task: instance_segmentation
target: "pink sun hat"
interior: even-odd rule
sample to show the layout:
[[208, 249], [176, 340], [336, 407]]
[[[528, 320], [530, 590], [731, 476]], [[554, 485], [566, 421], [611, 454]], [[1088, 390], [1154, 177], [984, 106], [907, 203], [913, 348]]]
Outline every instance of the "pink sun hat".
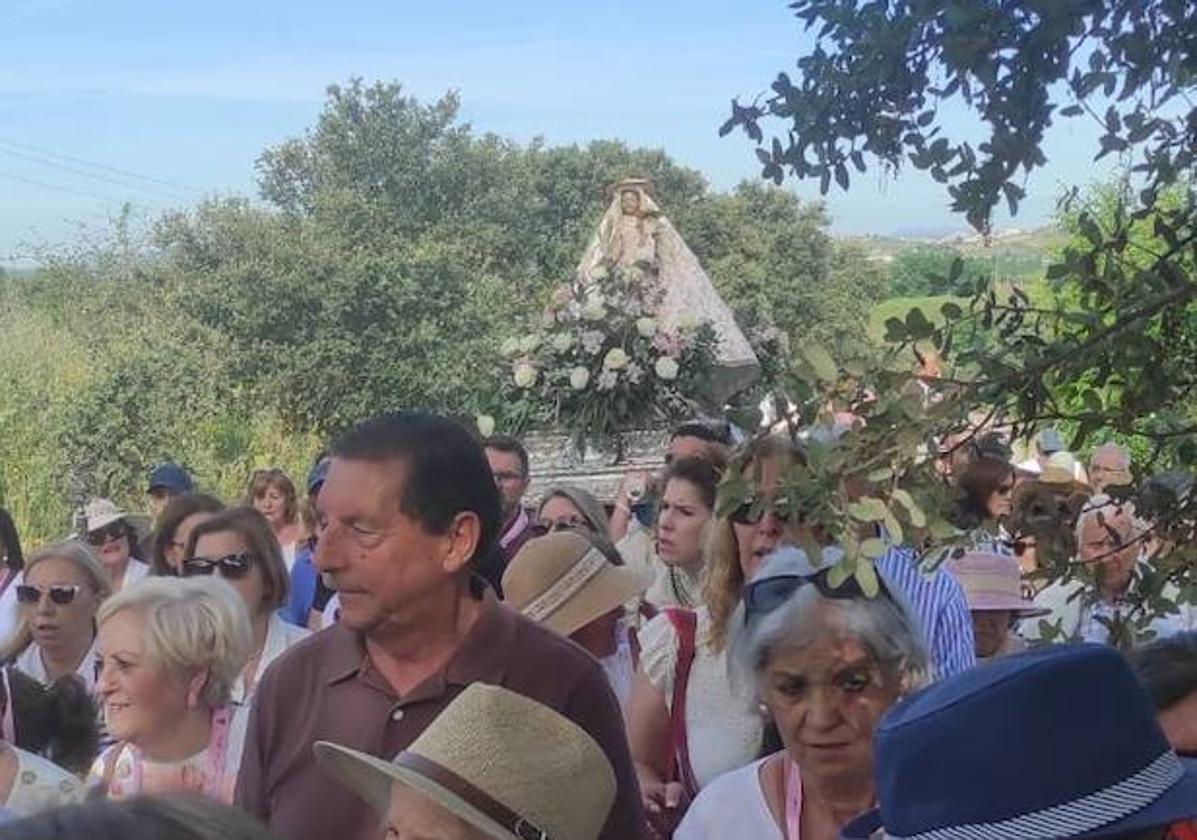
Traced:
[[1022, 595], [1019, 565], [1016, 557], [983, 551], [968, 551], [963, 556], [948, 561], [947, 569], [959, 583], [964, 591], [970, 611], [1013, 611], [1020, 619], [1047, 615], [1052, 611], [1038, 606]]

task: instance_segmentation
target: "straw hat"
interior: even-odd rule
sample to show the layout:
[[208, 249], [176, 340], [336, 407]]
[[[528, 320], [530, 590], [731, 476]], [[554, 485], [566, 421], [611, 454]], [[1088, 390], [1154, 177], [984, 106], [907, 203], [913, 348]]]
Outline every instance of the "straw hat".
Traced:
[[964, 591], [969, 609], [973, 611], [1011, 611], [1021, 618], [1029, 618], [1047, 615], [1051, 610], [1034, 606], [1034, 602], [1023, 597], [1020, 584], [1021, 580], [1018, 561], [1015, 557], [984, 551], [969, 551], [962, 556], [948, 562], [948, 570], [959, 583]]
[[1057, 452], [1049, 458], [1038, 479], [1040, 483], [1055, 489], [1065, 489], [1070, 492], [1089, 492], [1088, 477], [1084, 468], [1070, 452]]
[[149, 531], [150, 519], [147, 515], [130, 513], [119, 508], [113, 501], [103, 498], [94, 498], [88, 502], [83, 511], [84, 527], [85, 534], [89, 534], [120, 520], [125, 520], [135, 529], [140, 536], [144, 536]]
[[521, 613], [560, 634], [567, 636], [643, 593], [651, 582], [647, 575], [636, 569], [612, 564], [600, 550], [580, 534], [562, 531], [531, 540], [523, 546], [510, 563], [503, 576], [502, 587], [506, 602]]
[[595, 840], [602, 830], [616, 797], [616, 776], [601, 747], [577, 724], [542, 704], [501, 687], [474, 682], [449, 704], [410, 747], [390, 761], [327, 742], [315, 743], [317, 761], [383, 813], [388, 809], [392, 784], [400, 783], [418, 792], [497, 840]]

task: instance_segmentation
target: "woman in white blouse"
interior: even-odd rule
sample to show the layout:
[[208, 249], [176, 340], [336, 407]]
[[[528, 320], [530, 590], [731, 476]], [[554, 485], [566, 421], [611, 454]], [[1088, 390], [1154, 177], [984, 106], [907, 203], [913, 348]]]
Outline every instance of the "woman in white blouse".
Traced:
[[77, 674], [89, 689], [95, 688], [94, 647], [96, 635], [95, 616], [100, 604], [110, 593], [108, 576], [88, 548], [77, 541], [66, 541], [39, 550], [26, 561], [22, 582], [14, 586], [21, 615], [17, 632], [4, 648], [3, 659], [21, 671], [47, 686], [64, 675]]

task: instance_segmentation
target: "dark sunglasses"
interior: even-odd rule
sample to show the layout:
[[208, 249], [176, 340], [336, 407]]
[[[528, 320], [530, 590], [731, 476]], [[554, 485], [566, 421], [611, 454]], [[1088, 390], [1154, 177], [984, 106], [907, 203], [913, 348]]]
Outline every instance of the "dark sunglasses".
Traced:
[[43, 590], [39, 586], [27, 585], [18, 585], [15, 589], [18, 602], [27, 605], [39, 604], [44, 594], [48, 594], [51, 602], [57, 605], [67, 605], [73, 602], [81, 590], [81, 585], [55, 585]]
[[254, 555], [247, 553], [239, 553], [214, 558], [204, 557], [193, 557], [183, 562], [182, 572], [184, 577], [197, 576], [209, 576], [213, 574], [219, 569], [221, 576], [230, 579], [238, 579], [244, 577], [248, 572], [254, 560]]
[[87, 537], [88, 542], [93, 546], [100, 546], [111, 539], [119, 539], [126, 536], [128, 532], [124, 524], [118, 523], [95, 530], [89, 533]]
[[729, 519], [736, 524], [749, 525], [757, 525], [764, 517], [767, 509], [771, 509], [778, 520], [783, 523], [787, 524], [795, 517], [795, 513], [789, 509], [789, 500], [784, 497], [778, 497], [771, 500], [766, 500], [759, 497], [752, 497], [746, 500], [731, 512]]
[[[786, 603], [802, 586], [813, 585], [824, 598], [842, 600], [857, 600], [868, 597], [855, 577], [849, 577], [838, 586], [832, 587], [829, 581], [831, 566], [810, 575], [781, 575], [752, 582], [744, 588], [743, 597], [746, 623], [751, 617], [766, 614]], [[893, 600], [883, 579], [878, 573], [879, 596]]]
[[1012, 549], [1015, 556], [1022, 557], [1027, 551], [1036, 549], [1036, 542], [1021, 539], [1005, 543]]

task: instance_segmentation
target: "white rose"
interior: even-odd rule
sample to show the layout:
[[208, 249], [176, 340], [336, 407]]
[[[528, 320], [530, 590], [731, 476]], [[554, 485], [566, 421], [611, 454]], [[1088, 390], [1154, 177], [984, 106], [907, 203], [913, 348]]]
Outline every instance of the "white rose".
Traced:
[[573, 346], [574, 340], [572, 335], [566, 331], [555, 335], [552, 339], [552, 346], [554, 350], [560, 353], [568, 350]]
[[573, 390], [580, 391], [585, 389], [590, 379], [590, 373], [585, 367], [576, 367], [571, 370], [569, 381]]
[[533, 365], [526, 363], [522, 363], [516, 366], [514, 373], [514, 380], [516, 385], [521, 388], [529, 388], [537, 381], [538, 375], [537, 369]]
[[629, 363], [629, 358], [623, 349], [618, 347], [610, 350], [604, 358], [603, 367], [608, 370], [618, 370], [624, 368]]
[[657, 327], [655, 319], [648, 317], [641, 317], [636, 322], [636, 328], [640, 335], [645, 338], [651, 338], [655, 335]]
[[488, 438], [492, 436], [494, 432], [496, 423], [494, 418], [489, 415], [478, 415], [476, 418], [476, 424], [479, 432], [483, 437]]
[[671, 381], [676, 379], [679, 373], [679, 367], [677, 361], [669, 357], [660, 357], [655, 364], [655, 372], [660, 379], [667, 381]]
[[594, 295], [587, 299], [582, 312], [583, 318], [590, 321], [602, 321], [606, 316], [605, 303], [601, 295]]

